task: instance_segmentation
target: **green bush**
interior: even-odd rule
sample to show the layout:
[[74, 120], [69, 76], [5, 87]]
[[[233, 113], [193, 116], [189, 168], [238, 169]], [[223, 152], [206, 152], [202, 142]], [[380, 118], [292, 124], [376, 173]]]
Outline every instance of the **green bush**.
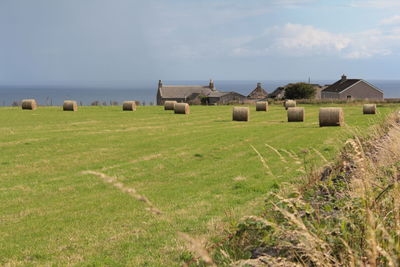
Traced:
[[288, 86], [285, 90], [285, 98], [288, 99], [309, 99], [314, 98], [316, 94], [316, 90], [313, 85], [305, 83], [296, 83]]

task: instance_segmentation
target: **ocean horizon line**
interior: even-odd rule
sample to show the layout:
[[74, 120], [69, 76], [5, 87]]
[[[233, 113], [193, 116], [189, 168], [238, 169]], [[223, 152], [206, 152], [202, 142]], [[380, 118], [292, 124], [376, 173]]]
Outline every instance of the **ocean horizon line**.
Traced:
[[[39, 103], [54, 103], [54, 105], [61, 105], [65, 99], [76, 100], [82, 102], [85, 106], [97, 101], [102, 102], [108, 102], [113, 101], [120, 102], [128, 100], [136, 100], [148, 103], [153, 102], [155, 104], [158, 85], [158, 81], [151, 81], [144, 83], [135, 83], [127, 85], [114, 84], [90, 85], [74, 85], [70, 84], [56, 85], [0, 85], [0, 106], [10, 106], [23, 99], [35, 98]], [[213, 80], [218, 91], [233, 91], [246, 96], [256, 87], [257, 82], [261, 82], [264, 89], [269, 93], [273, 92], [277, 88], [296, 81], [290, 80], [229, 80]], [[400, 98], [400, 80], [375, 80], [369, 79], [367, 81], [384, 91], [384, 98]], [[209, 80], [203, 80], [199, 81], [193, 80], [182, 81], [164, 80], [164, 84], [189, 85], [208, 85]], [[311, 83], [317, 83], [321, 85], [331, 84], [337, 80], [311, 80]]]

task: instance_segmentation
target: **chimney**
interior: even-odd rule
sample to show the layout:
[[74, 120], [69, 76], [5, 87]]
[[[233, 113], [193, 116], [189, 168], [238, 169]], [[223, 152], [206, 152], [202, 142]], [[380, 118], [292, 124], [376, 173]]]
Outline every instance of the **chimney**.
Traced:
[[261, 82], [257, 83], [257, 89], [261, 89], [261, 83], [259, 83]]
[[343, 74], [341, 78], [341, 82], [345, 82], [347, 80], [347, 76]]
[[163, 87], [163, 85], [162, 80], [159, 80], [158, 87], [159, 89]]
[[210, 89], [214, 91], [215, 90], [214, 81], [211, 79], [210, 78], [209, 87]]

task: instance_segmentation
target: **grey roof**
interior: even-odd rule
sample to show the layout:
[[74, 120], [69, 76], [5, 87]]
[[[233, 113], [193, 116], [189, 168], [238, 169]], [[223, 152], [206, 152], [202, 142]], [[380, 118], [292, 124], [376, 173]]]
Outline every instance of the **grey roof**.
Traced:
[[327, 92], [337, 92], [335, 93], [341, 92], [352, 86], [357, 83], [363, 80], [359, 79], [347, 79], [345, 80], [340, 80], [329, 86], [322, 91]]
[[254, 89], [248, 96], [248, 98], [267, 98], [268, 94], [261, 86], [256, 86], [258, 87]]
[[240, 94], [236, 92], [227, 92], [217, 91], [213, 91], [208, 95], [206, 96], [211, 97], [220, 97], [231, 94], [238, 95], [242, 97], [246, 97], [245, 96]]
[[231, 93], [229, 92], [214, 91], [210, 93], [206, 96], [211, 97], [221, 97], [225, 95]]
[[158, 90], [160, 90], [160, 94], [162, 98], [186, 98], [190, 96], [191, 95], [196, 94], [209, 95], [209, 94], [214, 91], [210, 89], [209, 86], [194, 86], [190, 85], [186, 86], [178, 86], [175, 85], [171, 86], [163, 86]]
[[279, 95], [284, 94], [284, 89], [285, 91], [286, 86], [284, 87], [279, 87], [273, 91], [273, 92], [268, 95], [269, 98], [275, 98], [279, 96], [280, 98], [281, 96]]

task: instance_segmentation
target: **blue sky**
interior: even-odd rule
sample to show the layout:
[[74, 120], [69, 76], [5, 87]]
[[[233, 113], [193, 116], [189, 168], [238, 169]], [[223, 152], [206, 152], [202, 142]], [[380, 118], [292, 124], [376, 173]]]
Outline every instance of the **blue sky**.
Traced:
[[371, 79], [399, 79], [400, 60], [400, 0], [165, 0], [0, 0], [0, 84], [56, 84], [104, 82], [128, 83], [140, 80], [204, 80], [211, 78], [218, 80], [278, 80], [335, 79], [344, 73], [351, 77]]

